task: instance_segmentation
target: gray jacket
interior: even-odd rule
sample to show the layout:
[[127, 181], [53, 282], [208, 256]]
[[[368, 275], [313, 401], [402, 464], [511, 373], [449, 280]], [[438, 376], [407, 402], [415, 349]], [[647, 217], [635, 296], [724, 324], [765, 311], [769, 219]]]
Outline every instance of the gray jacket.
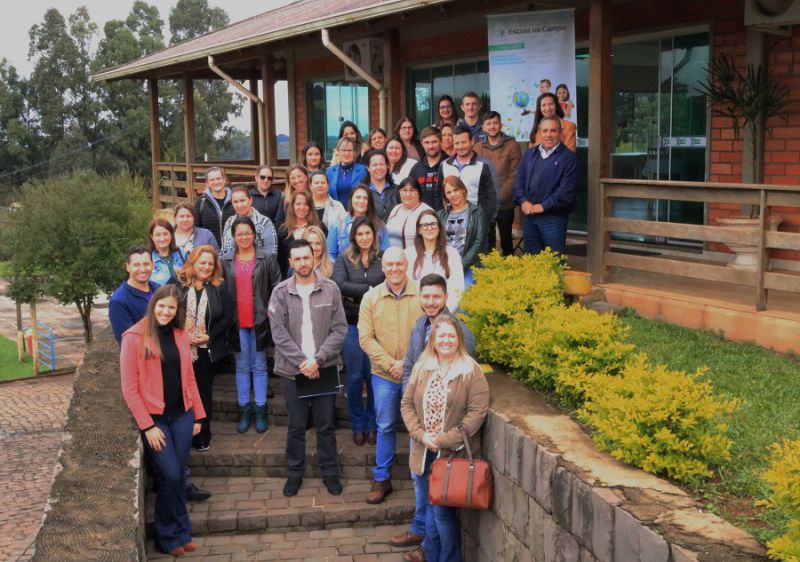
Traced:
[[[292, 380], [299, 371], [299, 365], [307, 359], [301, 348], [303, 307], [301, 297], [297, 292], [295, 275], [275, 286], [270, 299], [268, 312], [275, 349], [274, 373]], [[347, 332], [347, 325], [339, 288], [334, 282], [317, 275], [315, 287], [310, 296], [311, 320], [316, 352], [316, 361], [320, 367], [337, 365]]]

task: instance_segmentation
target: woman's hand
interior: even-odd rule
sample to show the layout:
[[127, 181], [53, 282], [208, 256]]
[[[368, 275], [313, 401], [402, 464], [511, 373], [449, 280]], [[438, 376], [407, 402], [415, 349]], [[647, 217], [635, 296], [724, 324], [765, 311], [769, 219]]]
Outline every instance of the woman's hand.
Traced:
[[166, 439], [164, 433], [156, 426], [155, 426], [145, 431], [145, 437], [147, 441], [149, 447], [156, 452], [160, 452], [164, 448], [166, 443]]
[[208, 334], [198, 333], [192, 333], [190, 336], [190, 343], [193, 345], [203, 345], [208, 343], [210, 339]]
[[422, 443], [425, 445], [427, 449], [433, 452], [438, 452], [439, 448], [438, 444], [436, 442], [436, 437], [434, 434], [425, 432], [423, 436]]
[[196, 422], [193, 424], [193, 428], [192, 435], [193, 437], [197, 435], [198, 435], [201, 430], [201, 423]]

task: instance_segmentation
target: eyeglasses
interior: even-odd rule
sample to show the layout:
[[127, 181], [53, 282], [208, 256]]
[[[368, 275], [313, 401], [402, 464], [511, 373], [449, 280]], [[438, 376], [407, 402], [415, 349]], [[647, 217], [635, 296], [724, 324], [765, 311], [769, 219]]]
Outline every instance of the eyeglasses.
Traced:
[[355, 151], [351, 148], [341, 148], [337, 150], [339, 151], [337, 152], [344, 153], [351, 153]]
[[436, 222], [431, 222], [429, 223], [422, 223], [419, 225], [419, 229], [422, 230], [436, 230], [439, 228], [439, 224]]
[[273, 180], [273, 176], [260, 175], [259, 178], [259, 179], [264, 180], [271, 181]]

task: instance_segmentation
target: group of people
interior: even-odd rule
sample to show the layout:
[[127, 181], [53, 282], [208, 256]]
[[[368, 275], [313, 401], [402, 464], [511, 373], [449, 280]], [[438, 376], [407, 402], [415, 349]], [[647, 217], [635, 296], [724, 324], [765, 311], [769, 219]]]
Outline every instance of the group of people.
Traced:
[[[563, 128], [553, 94], [540, 96], [531, 148], [523, 155], [517, 141], [501, 133], [501, 115], [491, 110], [479, 119], [480, 97], [470, 92], [462, 97], [463, 118], [455, 122], [455, 103], [447, 95], [440, 100], [437, 123], [418, 132], [410, 118], [400, 119], [391, 138], [376, 128], [364, 143], [355, 124], [345, 122], [330, 166], [318, 144], [306, 144], [299, 164], [288, 169], [285, 190], [272, 189], [275, 175], [270, 165], [258, 168], [253, 187], [227, 187], [223, 169], [208, 169], [205, 190], [193, 206], [181, 203], [174, 208], [174, 223], [160, 217], [150, 223], [148, 245], [131, 248], [126, 259], [127, 278], [111, 296], [108, 314], [121, 351], [122, 392], [142, 434], [157, 485], [155, 537], [159, 549], [177, 556], [194, 550], [185, 500], [192, 495], [209, 496], [189, 482], [187, 462], [191, 446], [202, 452], [211, 447], [212, 381], [228, 354], [234, 355], [238, 409], [237, 432], [268, 431], [268, 348], [274, 347], [274, 373], [278, 375], [288, 414], [286, 453], [288, 476], [282, 493], [289, 497], [299, 493], [305, 468], [305, 438], [310, 415], [316, 433], [318, 462], [328, 493], [340, 494], [333, 402], [340, 388], [345, 388], [354, 445], [375, 445], [374, 483], [365, 501], [379, 504], [393, 491], [391, 476], [401, 418], [411, 436], [410, 465], [416, 496], [415, 518], [408, 531], [390, 539], [395, 546], [418, 547], [405, 555], [407, 560], [460, 560], [460, 532], [455, 509], [427, 504], [429, 467], [436, 455], [464, 454], [460, 425], [471, 438], [472, 451], [479, 451], [478, 433], [489, 409], [488, 381], [474, 359], [475, 338], [453, 312], [487, 249], [496, 245], [495, 229], [504, 255], [513, 253], [511, 230], [516, 205], [522, 210], [525, 251], [539, 251], [546, 246], [563, 253], [567, 216], [574, 202], [575, 155], [561, 140]], [[443, 130], [452, 129], [452, 152], [447, 151]]]

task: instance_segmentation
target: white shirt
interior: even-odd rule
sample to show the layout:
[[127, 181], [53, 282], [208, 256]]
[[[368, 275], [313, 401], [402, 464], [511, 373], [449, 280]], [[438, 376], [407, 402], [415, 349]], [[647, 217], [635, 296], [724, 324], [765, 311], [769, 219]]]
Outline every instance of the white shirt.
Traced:
[[396, 172], [391, 174], [392, 179], [395, 185], [399, 186], [400, 182], [410, 176], [411, 170], [413, 166], [417, 164], [417, 160], [410, 158], [408, 158], [400, 169]]
[[308, 359], [314, 359], [316, 355], [316, 348], [313, 335], [310, 307], [310, 295], [315, 288], [315, 284], [303, 285], [297, 284], [296, 287], [298, 294], [301, 298], [303, 307], [301, 335], [301, 349]]
[[408, 277], [414, 281], [418, 281], [424, 276], [430, 273], [436, 273], [446, 278], [448, 295], [447, 304], [449, 310], [455, 312], [465, 287], [463, 266], [460, 255], [456, 249], [449, 245], [446, 247], [450, 274], [449, 278], [445, 275], [445, 271], [439, 261], [434, 262], [431, 254], [426, 251], [421, 267], [418, 271], [414, 271], [414, 263], [417, 257], [415, 248], [412, 246], [405, 250], [408, 261]]
[[558, 147], [561, 143], [557, 143], [552, 149], [548, 150], [544, 148], [542, 144], [539, 144], [538, 146], [541, 157], [544, 159], [548, 158]]
[[406, 248], [414, 245], [414, 241], [416, 234], [416, 223], [419, 216], [424, 210], [432, 210], [430, 206], [424, 203], [420, 203], [415, 209], [408, 209], [402, 204], [398, 204], [391, 212], [386, 222], [386, 226], [389, 237], [389, 245]]

